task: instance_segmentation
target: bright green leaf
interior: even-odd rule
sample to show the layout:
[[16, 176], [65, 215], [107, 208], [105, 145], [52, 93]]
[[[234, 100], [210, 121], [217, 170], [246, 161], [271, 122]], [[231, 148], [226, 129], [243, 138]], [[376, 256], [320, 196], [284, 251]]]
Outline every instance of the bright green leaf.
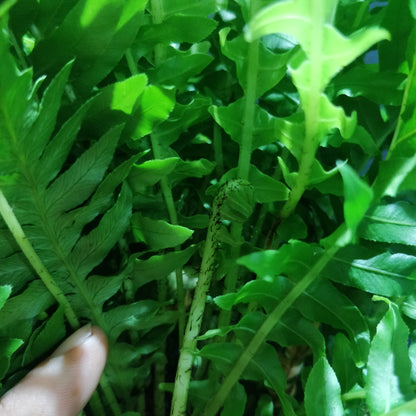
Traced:
[[344, 183], [344, 214], [347, 227], [354, 233], [367, 211], [372, 201], [373, 193], [370, 187], [361, 179], [358, 176], [352, 168], [347, 165], [339, 163], [339, 167]]
[[154, 45], [160, 43], [164, 43], [168, 44], [172, 42], [176, 42], [180, 43], [184, 42], [191, 43], [199, 42], [203, 40], [216, 28], [217, 24], [213, 19], [201, 16], [177, 14], [169, 17], [159, 24], [154, 24], [143, 27], [139, 34], [140, 38], [140, 42], [145, 42]]
[[131, 213], [131, 193], [127, 186], [123, 186], [116, 203], [101, 219], [97, 227], [93, 229], [90, 233], [82, 237], [78, 242], [72, 252], [76, 269], [80, 276], [85, 276], [95, 267], [102, 262], [111, 249], [123, 235], [130, 221]]
[[163, 178], [168, 176], [174, 169], [179, 159], [175, 157], [160, 160], [156, 159], [143, 162], [139, 165], [134, 165], [134, 166], [129, 176], [129, 182], [134, 190], [140, 191], [145, 189], [146, 187], [154, 185], [158, 182]]
[[189, 161], [179, 160], [172, 174], [168, 177], [173, 187], [180, 183], [183, 179], [191, 177], [195, 177], [200, 178], [211, 173], [215, 167], [215, 163], [203, 158], [197, 160]]
[[177, 251], [161, 255], [155, 255], [146, 260], [141, 260], [139, 259], [135, 260], [132, 274], [133, 284], [136, 288], [138, 288], [150, 282], [166, 278], [169, 273], [182, 266], [186, 263], [195, 251], [197, 247], [195, 246], [191, 246], [182, 251]]
[[53, 297], [47, 290], [43, 283], [39, 280], [35, 280], [29, 284], [26, 290], [19, 294], [9, 299], [0, 311], [0, 321], [3, 327], [16, 324], [17, 321], [27, 319], [31, 319], [37, 316], [40, 312], [53, 305], [54, 301]]
[[[256, 85], [256, 99], [273, 87], [282, 79], [286, 72], [286, 68], [291, 52], [278, 54], [273, 52], [260, 43], [258, 46], [258, 62], [255, 63], [257, 76]], [[241, 35], [229, 41], [225, 38], [229, 29], [223, 29], [220, 33], [221, 45], [223, 54], [234, 61], [237, 67], [237, 74], [240, 84], [245, 92], [247, 92], [247, 87], [249, 72], [247, 56], [248, 55], [249, 45]]]
[[305, 407], [307, 416], [342, 416], [344, 411], [341, 399], [341, 389], [335, 373], [327, 361], [326, 357], [322, 357], [313, 367], [306, 384], [305, 391]]
[[364, 219], [359, 231], [359, 235], [368, 240], [392, 243], [396, 243], [410, 245], [416, 245], [416, 208], [412, 205], [404, 201], [401, 201], [396, 203], [384, 205], [380, 205], [368, 212]]
[[60, 214], [73, 208], [84, 202], [103, 178], [106, 171], [113, 156], [122, 127], [115, 127], [106, 134], [88, 150], [83, 153], [73, 165], [56, 179], [48, 188], [46, 192], [48, 201], [48, 215], [54, 216]]
[[221, 416], [243, 416], [244, 414], [246, 404], [247, 400], [247, 396], [244, 387], [238, 382], [234, 387], [231, 393], [228, 398], [224, 403], [224, 407], [221, 413]]
[[196, 3], [190, 2], [187, 0], [163, 0], [163, 9], [166, 16], [174, 15], [174, 14], [178, 15], [205, 16], [215, 12], [216, 4], [215, 0], [201, 0]]
[[134, 129], [133, 138], [136, 140], [150, 133], [157, 124], [167, 119], [175, 104], [173, 95], [174, 91], [166, 88], [165, 89], [150, 85], [143, 92], [139, 100], [139, 105], [138, 109], [135, 113], [135, 119], [131, 122], [135, 124]]
[[4, 286], [0, 286], [0, 309], [3, 307], [6, 301], [10, 295], [11, 294], [12, 288], [10, 285], [6, 285]]
[[387, 31], [377, 28], [368, 28], [355, 33], [349, 38], [344, 36], [331, 25], [337, 2], [333, 0], [326, 0], [317, 5], [313, 4], [308, 0], [292, 0], [283, 2], [274, 3], [258, 12], [249, 23], [246, 36], [249, 41], [271, 33], [288, 33], [298, 40], [309, 59], [316, 64], [318, 59], [320, 73], [316, 74], [308, 61], [304, 62], [302, 66], [297, 68], [295, 76], [297, 87], [304, 91], [310, 90], [315, 83], [319, 83], [319, 90], [323, 89], [329, 81], [337, 72], [364, 52], [375, 43], [388, 37]]
[[357, 65], [348, 71], [337, 76], [330, 84], [328, 93], [332, 92], [336, 95], [344, 95], [351, 97], [363, 96], [378, 104], [385, 105], [400, 105], [402, 100], [403, 90], [402, 85], [406, 76], [392, 71], [379, 72], [369, 69], [366, 65], [359, 66]]
[[82, 95], [88, 91], [106, 77], [117, 64], [134, 39], [140, 26], [140, 20], [147, 2], [146, 0], [122, 2], [115, 0], [104, 0], [98, 4], [95, 0], [83, 0], [76, 3], [74, 7], [70, 10], [61, 23], [50, 35], [37, 43], [31, 57], [40, 73], [52, 73], [72, 59], [77, 56], [72, 73], [71, 78], [76, 81], [73, 85]]
[[59, 308], [47, 321], [41, 328], [33, 333], [28, 345], [25, 350], [24, 359], [25, 364], [30, 363], [39, 358], [49, 351], [51, 345], [57, 345], [65, 336], [64, 314], [62, 308]]
[[342, 249], [337, 253], [322, 272], [322, 275], [329, 279], [342, 284], [358, 288], [370, 293], [386, 296], [392, 296], [403, 295], [414, 292], [416, 286], [416, 278], [415, 274], [416, 266], [416, 257], [402, 253], [396, 253], [384, 252], [375, 255], [373, 252], [359, 246], [350, 246]]
[[15, 338], [11, 339], [4, 339], [0, 338], [0, 381], [5, 376], [8, 370], [10, 365], [11, 357], [19, 348], [23, 344], [23, 340]]
[[411, 366], [408, 351], [408, 340], [409, 330], [400, 315], [400, 311], [396, 305], [386, 299], [380, 298], [374, 300], [384, 300], [388, 305], [388, 309], [385, 315], [379, 323], [377, 327], [377, 331], [371, 343], [370, 352], [368, 360], [368, 373], [366, 379], [366, 386], [367, 396], [366, 400], [372, 415], [376, 416], [385, 414], [399, 405], [406, 401], [407, 396], [410, 391], [410, 372]]
[[343, 333], [338, 333], [335, 335], [332, 355], [332, 365], [340, 384], [343, 394], [353, 388], [355, 384], [359, 382], [360, 375], [360, 371], [356, 366], [353, 356], [352, 346], [351, 343]]
[[184, 242], [192, 236], [193, 231], [187, 228], [177, 225], [173, 225], [161, 220], [155, 220], [142, 216], [139, 212], [132, 215], [132, 229], [136, 239], [136, 241], [142, 241], [149, 245], [152, 249], [157, 250], [178, 246]]

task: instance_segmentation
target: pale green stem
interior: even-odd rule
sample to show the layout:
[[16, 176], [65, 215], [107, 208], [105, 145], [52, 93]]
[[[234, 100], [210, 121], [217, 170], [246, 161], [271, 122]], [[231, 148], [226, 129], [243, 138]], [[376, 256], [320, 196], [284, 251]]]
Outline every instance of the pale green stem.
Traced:
[[302, 156], [300, 162], [299, 170], [296, 182], [290, 193], [289, 198], [284, 205], [280, 214], [280, 218], [283, 220], [292, 215], [298, 204], [305, 190], [308, 183], [311, 170], [315, 158], [316, 148], [315, 141], [312, 140], [311, 131], [307, 129], [307, 132], [304, 143]]
[[[163, 23], [165, 14], [163, 7], [163, 0], [151, 0], [152, 20], [154, 24], [159, 24]], [[156, 68], [165, 58], [166, 54], [166, 45], [162, 44], [157, 44], [155, 47], [155, 64]]]
[[18, 220], [14, 214], [13, 210], [9, 204], [2, 191], [0, 189], [0, 213], [20, 248], [46, 287], [62, 308], [69, 323], [73, 329], [79, 328], [80, 324], [77, 317], [65, 295], [58, 286], [48, 271], [35, 251], [32, 245], [26, 236]]
[[213, 129], [213, 138], [214, 158], [216, 166], [216, 172], [219, 178], [220, 177], [221, 177], [223, 173], [224, 169], [223, 154], [222, 141], [222, 132], [219, 125], [215, 122]]
[[285, 313], [293, 304], [318, 277], [320, 273], [337, 252], [340, 246], [339, 241], [345, 242], [345, 234], [343, 234], [332, 247], [328, 248], [304, 277], [303, 279], [298, 282], [286, 296], [268, 316], [262, 325], [254, 336], [222, 383], [220, 389], [214, 397], [210, 399], [204, 412], [204, 416], [215, 416], [220, 410], [235, 384], [239, 379], [242, 374], [253, 357], [264, 342], [272, 329], [276, 326]]
[[[178, 323], [178, 329], [179, 345], [182, 345], [185, 326], [186, 313], [185, 308], [185, 296], [182, 271], [181, 269], [176, 269], [175, 272], [177, 291]], [[163, 194], [171, 223], [174, 225], [178, 224], [178, 219], [171, 187], [170, 186], [166, 177], [163, 177], [160, 182], [161, 189]], [[151, 3], [153, 22], [155, 24], [159, 24], [163, 22], [164, 18], [163, 1], [159, 0], [152, 0]], [[151, 140], [153, 152], [155, 159], [162, 159], [161, 145], [157, 133], [151, 133]], [[165, 59], [166, 53], [165, 45], [161, 44], [155, 45], [155, 66], [157, 67]], [[179, 250], [178, 246], [175, 250]]]
[[361, 399], [365, 399], [366, 395], [366, 393], [364, 389], [361, 390], [344, 393], [341, 397], [342, 401], [348, 401]]
[[[185, 307], [185, 295], [183, 281], [182, 268], [175, 269], [178, 316], [178, 333], [179, 345], [182, 346], [185, 329], [186, 312]], [[159, 403], [155, 410], [155, 415], [160, 416], [164, 415], [165, 392], [158, 387], [160, 383], [164, 382], [165, 364], [158, 363], [155, 367], [155, 392], [154, 390], [155, 401]], [[171, 223], [174, 225], [178, 224], [178, 219], [172, 191], [171, 187], [166, 177], [164, 177], [160, 180], [160, 184]], [[151, 0], [151, 8], [153, 24], [159, 24], [163, 23], [165, 17], [162, 0]], [[153, 154], [155, 159], [162, 159], [164, 156], [161, 150], [161, 144], [157, 133], [152, 132], [150, 137], [152, 146]], [[162, 44], [156, 44], [154, 50], [154, 59], [155, 67], [157, 67], [166, 59], [166, 45]], [[175, 251], [181, 248], [176, 246]], [[164, 345], [163, 349], [167, 348]]]
[[102, 390], [107, 401], [107, 404], [115, 416], [121, 416], [122, 414], [121, 408], [109, 382], [105, 373], [103, 373], [100, 380], [100, 386]]
[[202, 259], [200, 272], [192, 303], [187, 324], [182, 348], [180, 354], [175, 381], [171, 410], [171, 416], [182, 416], [186, 413], [187, 401], [194, 356], [197, 344], [197, 338], [199, 334], [203, 318], [207, 294], [215, 266], [215, 253], [217, 246], [217, 239], [216, 235], [221, 226], [221, 222], [219, 209], [223, 202], [227, 196], [227, 184], [219, 192], [213, 203], [213, 210], [208, 228]]
[[[238, 179], [249, 180], [250, 164], [252, 151], [254, 126], [256, 96], [258, 68], [259, 44], [258, 40], [249, 44], [248, 50], [247, 63], [248, 67], [247, 72], [246, 96], [244, 101], [243, 124], [238, 163]], [[239, 272], [239, 268], [236, 264], [226, 276], [224, 282], [224, 295], [234, 291], [236, 287]], [[242, 234], [243, 224], [233, 222], [230, 231], [231, 236], [234, 241], [240, 241]], [[229, 325], [231, 318], [231, 311], [221, 310], [219, 317], [219, 322], [218, 326], [221, 327]], [[234, 260], [240, 257], [240, 246], [231, 247], [231, 256]]]
[[129, 70], [130, 71], [132, 75], [137, 75], [139, 72], [137, 68], [137, 65], [133, 57], [133, 55], [131, 49], [132, 48], [128, 48], [125, 55], [126, 55], [126, 58]]
[[256, 97], [258, 69], [259, 41], [257, 40], [249, 44], [247, 60], [247, 87], [242, 121], [243, 125], [238, 164], [238, 175], [240, 179], [247, 180], [249, 179], [250, 160], [252, 151], [253, 141], [254, 124]]
[[[97, 391], [94, 391], [94, 392], [89, 401], [88, 405], [92, 413], [92, 414], [97, 416], [105, 414], [105, 410], [103, 405], [100, 399], [99, 395]], [[81, 416], [86, 414], [83, 411], [80, 415]]]
[[416, 51], [414, 51], [412, 65], [406, 84], [401, 105], [400, 114], [396, 126], [393, 138], [388, 152], [387, 159], [389, 158], [397, 145], [401, 142], [415, 135], [416, 131], [414, 130], [404, 136], [400, 136], [401, 131], [403, 123], [403, 119], [402, 116], [406, 109], [408, 102], [410, 90], [413, 86], [413, 80], [415, 76], [416, 72]]
[[289, 198], [284, 205], [281, 212], [281, 219], [283, 220], [291, 216], [306, 189], [308, 183], [311, 170], [315, 157], [316, 150], [318, 146], [317, 137], [319, 125], [318, 123], [320, 116], [320, 99], [322, 92], [321, 80], [322, 78], [322, 51], [324, 20], [324, 6], [321, 0], [317, 0], [314, 6], [314, 14], [312, 17], [313, 27], [311, 30], [311, 37], [313, 34], [313, 41], [309, 58], [310, 62], [311, 84], [303, 101], [303, 108], [305, 116], [305, 136], [299, 166], [299, 170], [296, 182], [290, 193]]
[[356, 14], [352, 26], [351, 26], [353, 30], [357, 30], [359, 28], [360, 24], [363, 20], [365, 14], [368, 12], [370, 0], [366, 0], [364, 1], [363, 1]]

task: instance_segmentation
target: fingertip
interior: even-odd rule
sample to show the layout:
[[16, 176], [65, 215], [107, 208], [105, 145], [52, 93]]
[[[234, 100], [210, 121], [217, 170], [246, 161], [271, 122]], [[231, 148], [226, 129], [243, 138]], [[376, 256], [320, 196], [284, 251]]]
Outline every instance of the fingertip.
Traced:
[[64, 341], [55, 351], [50, 358], [35, 368], [16, 386], [2, 397], [0, 404], [0, 416], [6, 415], [21, 416], [29, 415], [34, 416], [76, 416], [86, 404], [97, 386], [106, 362], [108, 351], [108, 344], [107, 337], [101, 329], [95, 326], [88, 325], [81, 328]]
[[[75, 401], [79, 403], [77, 413], [85, 406], [93, 392], [96, 388], [98, 384], [106, 363], [108, 352], [108, 341], [104, 332], [98, 326], [89, 326], [90, 333], [89, 336], [84, 338], [80, 344], [69, 350], [64, 354], [67, 364], [68, 370], [72, 375], [70, 378], [75, 381], [71, 388], [72, 392], [68, 398], [71, 402]], [[80, 338], [83, 338], [83, 327], [80, 330]]]

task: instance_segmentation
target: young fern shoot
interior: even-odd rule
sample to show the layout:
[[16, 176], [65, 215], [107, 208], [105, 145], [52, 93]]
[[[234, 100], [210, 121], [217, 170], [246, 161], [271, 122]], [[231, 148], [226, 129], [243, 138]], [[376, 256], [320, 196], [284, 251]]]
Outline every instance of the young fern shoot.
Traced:
[[[203, 319], [207, 294], [215, 268], [215, 254], [218, 243], [218, 233], [222, 226], [222, 219], [237, 220], [243, 221], [249, 217], [253, 208], [252, 188], [247, 181], [239, 180], [232, 180], [222, 186], [214, 200], [203, 253], [200, 272], [190, 311], [178, 364], [174, 388], [171, 411], [171, 416], [179, 416], [186, 413], [186, 409], [191, 375], [197, 341]], [[234, 206], [237, 202], [238, 207]]]

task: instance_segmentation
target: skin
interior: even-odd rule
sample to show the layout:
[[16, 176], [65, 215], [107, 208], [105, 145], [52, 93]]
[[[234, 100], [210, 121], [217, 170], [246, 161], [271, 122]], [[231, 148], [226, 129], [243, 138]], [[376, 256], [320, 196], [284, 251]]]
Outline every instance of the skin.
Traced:
[[105, 334], [97, 327], [88, 325], [83, 327], [70, 336], [48, 359], [33, 370], [13, 388], [0, 399], [0, 416], [76, 416], [86, 404], [98, 384], [101, 375], [107, 358], [108, 346]]

